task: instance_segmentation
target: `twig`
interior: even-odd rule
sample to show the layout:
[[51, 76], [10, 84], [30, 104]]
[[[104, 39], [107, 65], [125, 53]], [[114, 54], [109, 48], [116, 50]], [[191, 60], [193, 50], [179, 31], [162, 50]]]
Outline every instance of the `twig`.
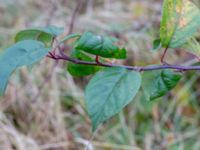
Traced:
[[60, 55], [52, 56], [54, 57], [48, 56], [51, 58], [55, 60], [62, 60], [69, 61], [73, 63], [78, 64], [89, 65], [94, 66], [111, 67], [120, 67], [125, 68], [129, 70], [142, 71], [146, 71], [159, 70], [168, 69], [172, 69], [180, 71], [187, 71], [196, 70], [200, 70], [200, 66], [190, 66], [174, 65], [168, 64], [156, 65], [140, 66], [130, 66], [126, 65], [112, 64], [103, 63], [91, 62], [84, 61], [66, 56], [62, 51], [61, 53], [61, 57]]
[[162, 53], [161, 62], [162, 64], [166, 64], [166, 62], [164, 60], [166, 54], [168, 49], [168, 47], [166, 47], [163, 54]]
[[68, 35], [72, 33], [73, 31], [74, 26], [77, 14], [78, 14], [81, 8], [82, 4], [82, 0], [76, 0], [76, 7], [73, 12], [72, 14], [70, 23], [68, 31]]

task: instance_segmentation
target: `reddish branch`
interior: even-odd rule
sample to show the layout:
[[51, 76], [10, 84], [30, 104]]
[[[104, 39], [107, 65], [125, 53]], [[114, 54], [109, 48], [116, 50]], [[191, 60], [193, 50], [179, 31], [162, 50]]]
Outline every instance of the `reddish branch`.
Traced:
[[166, 64], [166, 62], [164, 60], [166, 53], [167, 53], [168, 47], [166, 47], [163, 54], [161, 58], [161, 62], [162, 64]]
[[53, 55], [52, 57], [52, 54], [47, 57], [49, 57], [55, 60], [63, 60], [71, 62], [77, 64], [89, 65], [94, 66], [112, 67], [120, 67], [125, 68], [130, 70], [141, 71], [147, 71], [158, 70], [169, 69], [173, 69], [179, 71], [187, 71], [196, 70], [200, 70], [200, 66], [189, 66], [173, 65], [167, 64], [157, 65], [141, 66], [132, 66], [124, 65], [112, 64], [104, 63], [97, 61], [99, 62], [91, 62], [83, 61], [78, 59], [72, 58], [66, 55], [62, 52], [61, 51], [61, 55]]

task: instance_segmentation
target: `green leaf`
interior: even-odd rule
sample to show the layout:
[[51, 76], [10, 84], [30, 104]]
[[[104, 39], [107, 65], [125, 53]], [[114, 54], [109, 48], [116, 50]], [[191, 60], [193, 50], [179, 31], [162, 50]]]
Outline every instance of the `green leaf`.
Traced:
[[[69, 62], [68, 65], [68, 70], [71, 75], [76, 76], [85, 76], [93, 74], [98, 71], [99, 71], [100, 67], [88, 65], [78, 64], [73, 63]], [[75, 50], [76, 49], [72, 50], [71, 55], [71, 57], [76, 59], [85, 61], [89, 62], [93, 62], [94, 60], [92, 58], [85, 54], [81, 51]]]
[[77, 38], [81, 36], [80, 34], [72, 34], [65, 36], [60, 42], [60, 44], [68, 40], [73, 38]]
[[196, 56], [200, 59], [200, 43], [194, 38], [189, 39], [185, 44], [183, 44], [181, 48], [182, 48], [186, 51], [195, 55]]
[[157, 39], [153, 41], [153, 47], [152, 51], [156, 51], [160, 49], [162, 47], [161, 40], [159, 39]]
[[114, 68], [107, 68], [102, 71], [98, 72], [90, 81], [86, 88], [85, 94], [85, 98], [88, 112], [90, 117], [92, 120], [93, 131], [96, 129], [99, 124], [105, 121], [122, 110], [124, 107], [132, 101], [139, 89], [141, 84], [141, 78], [140, 73], [134, 71], [130, 71], [126, 69], [122, 68], [112, 67]]
[[1, 71], [0, 69], [0, 79], [1, 77], [0, 85], [0, 96], [3, 96], [7, 85], [8, 84], [8, 80], [14, 69], [12, 68], [10, 68], [6, 70], [4, 68], [4, 73], [3, 71], [2, 73], [3, 67]]
[[147, 100], [153, 100], [157, 98], [161, 97], [168, 93], [170, 90], [174, 88], [179, 81], [181, 77], [181, 74], [179, 73], [173, 72], [169, 70], [164, 70], [160, 71], [154, 71], [144, 72], [143, 75], [143, 79], [142, 86], [145, 96]]
[[193, 34], [197, 32], [197, 31], [200, 27], [200, 11], [198, 7], [190, 1], [188, 0], [164, 0], [163, 8], [161, 25], [160, 30], [160, 36], [163, 47], [177, 48], [184, 44], [187, 40], [193, 36]]
[[92, 54], [101, 56], [107, 58], [113, 58], [122, 59], [126, 58], [126, 49], [124, 48], [119, 48], [118, 46], [114, 45], [112, 39], [107, 37], [103, 37], [99, 35], [94, 35], [94, 34], [90, 32], [86, 32], [79, 38], [75, 44], [75, 49], [79, 50], [83, 50], [84, 51]]
[[51, 49], [49, 48], [45, 48], [44, 44], [41, 42], [33, 40], [25, 40], [17, 43], [9, 48], [6, 49], [3, 54], [0, 55], [0, 68], [1, 66], [0, 75], [0, 96], [2, 96], [3, 95], [7, 85], [8, 80], [13, 71], [17, 68], [22, 66], [27, 65], [28, 66], [33, 64], [38, 61], [45, 56], [46, 56]]
[[17, 33], [15, 37], [15, 41], [18, 42], [24, 40], [37, 40], [42, 42], [48, 45], [50, 45], [54, 37], [55, 37], [61, 34], [64, 30], [65, 29], [53, 26], [47, 26], [49, 27], [39, 28], [35, 28], [23, 30]]

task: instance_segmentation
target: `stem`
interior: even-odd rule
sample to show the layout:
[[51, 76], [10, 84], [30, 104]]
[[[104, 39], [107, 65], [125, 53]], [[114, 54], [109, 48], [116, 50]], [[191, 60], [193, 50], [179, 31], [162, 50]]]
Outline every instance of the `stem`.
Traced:
[[163, 64], [167, 64], [164, 60], [166, 54], [168, 49], [168, 47], [166, 47], [163, 54], [162, 53], [161, 62]]
[[111, 64], [105, 63], [99, 62], [101, 63], [94, 62], [90, 62], [84, 61], [69, 57], [70, 56], [66, 56], [63, 52], [61, 52], [61, 56], [57, 56], [51, 57], [51, 56], [49, 57], [55, 60], [63, 60], [71, 62], [77, 64], [81, 64], [94, 66], [111, 67], [120, 67], [125, 68], [129, 70], [140, 71], [138, 72], [143, 71], [149, 71], [156, 70], [173, 69], [179, 71], [183, 71], [181, 70], [187, 71], [196, 70], [200, 70], [200, 66], [189, 66], [173, 65], [168, 64], [156, 65], [140, 66], [131, 66], [125, 65]]
[[102, 64], [99, 59], [99, 56], [97, 54], [95, 60], [97, 64], [101, 65]]

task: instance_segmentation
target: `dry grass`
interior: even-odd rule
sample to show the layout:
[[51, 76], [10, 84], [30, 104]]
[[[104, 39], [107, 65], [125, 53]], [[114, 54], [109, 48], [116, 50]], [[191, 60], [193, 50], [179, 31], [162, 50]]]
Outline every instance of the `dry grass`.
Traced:
[[[199, 97], [199, 78], [198, 74], [190, 73], [186, 74], [179, 85], [169, 94], [159, 100], [152, 102], [145, 102], [142, 92], [138, 94], [137, 98], [122, 112], [100, 127], [96, 133], [91, 133], [90, 121], [85, 110], [83, 89], [89, 78], [72, 78], [66, 71], [66, 62], [61, 62], [57, 63], [47, 58], [34, 66], [31, 70], [24, 68], [16, 71], [13, 75], [10, 81], [5, 95], [0, 102], [0, 150], [82, 150], [87, 146], [89, 150], [135, 150], [139, 149], [154, 150], [163, 150], [167, 149], [172, 150], [200, 150], [199, 137], [200, 128]], [[160, 17], [161, 3], [159, 0], [138, 1], [125, 0], [127, 1], [113, 0], [110, 5], [109, 1], [96, 1], [91, 5], [92, 0], [88, 0], [83, 6], [82, 10], [75, 23], [74, 28], [74, 32], [81, 32], [85, 30], [89, 30], [104, 34], [108, 34], [120, 38], [120, 42], [128, 48], [130, 56], [124, 63], [142, 65], [150, 64], [159, 62], [160, 53], [152, 53], [149, 51], [152, 41], [158, 34], [158, 30]], [[0, 45], [2, 50], [9, 45], [13, 43], [13, 34], [26, 27], [37, 26], [44, 26], [48, 24], [66, 27], [66, 34], [70, 21], [71, 15], [76, 4], [75, 1], [60, 0], [56, 1], [50, 0], [0, 0]], [[167, 58], [169, 60], [176, 63], [180, 63], [193, 58], [179, 51], [170, 51]]]

